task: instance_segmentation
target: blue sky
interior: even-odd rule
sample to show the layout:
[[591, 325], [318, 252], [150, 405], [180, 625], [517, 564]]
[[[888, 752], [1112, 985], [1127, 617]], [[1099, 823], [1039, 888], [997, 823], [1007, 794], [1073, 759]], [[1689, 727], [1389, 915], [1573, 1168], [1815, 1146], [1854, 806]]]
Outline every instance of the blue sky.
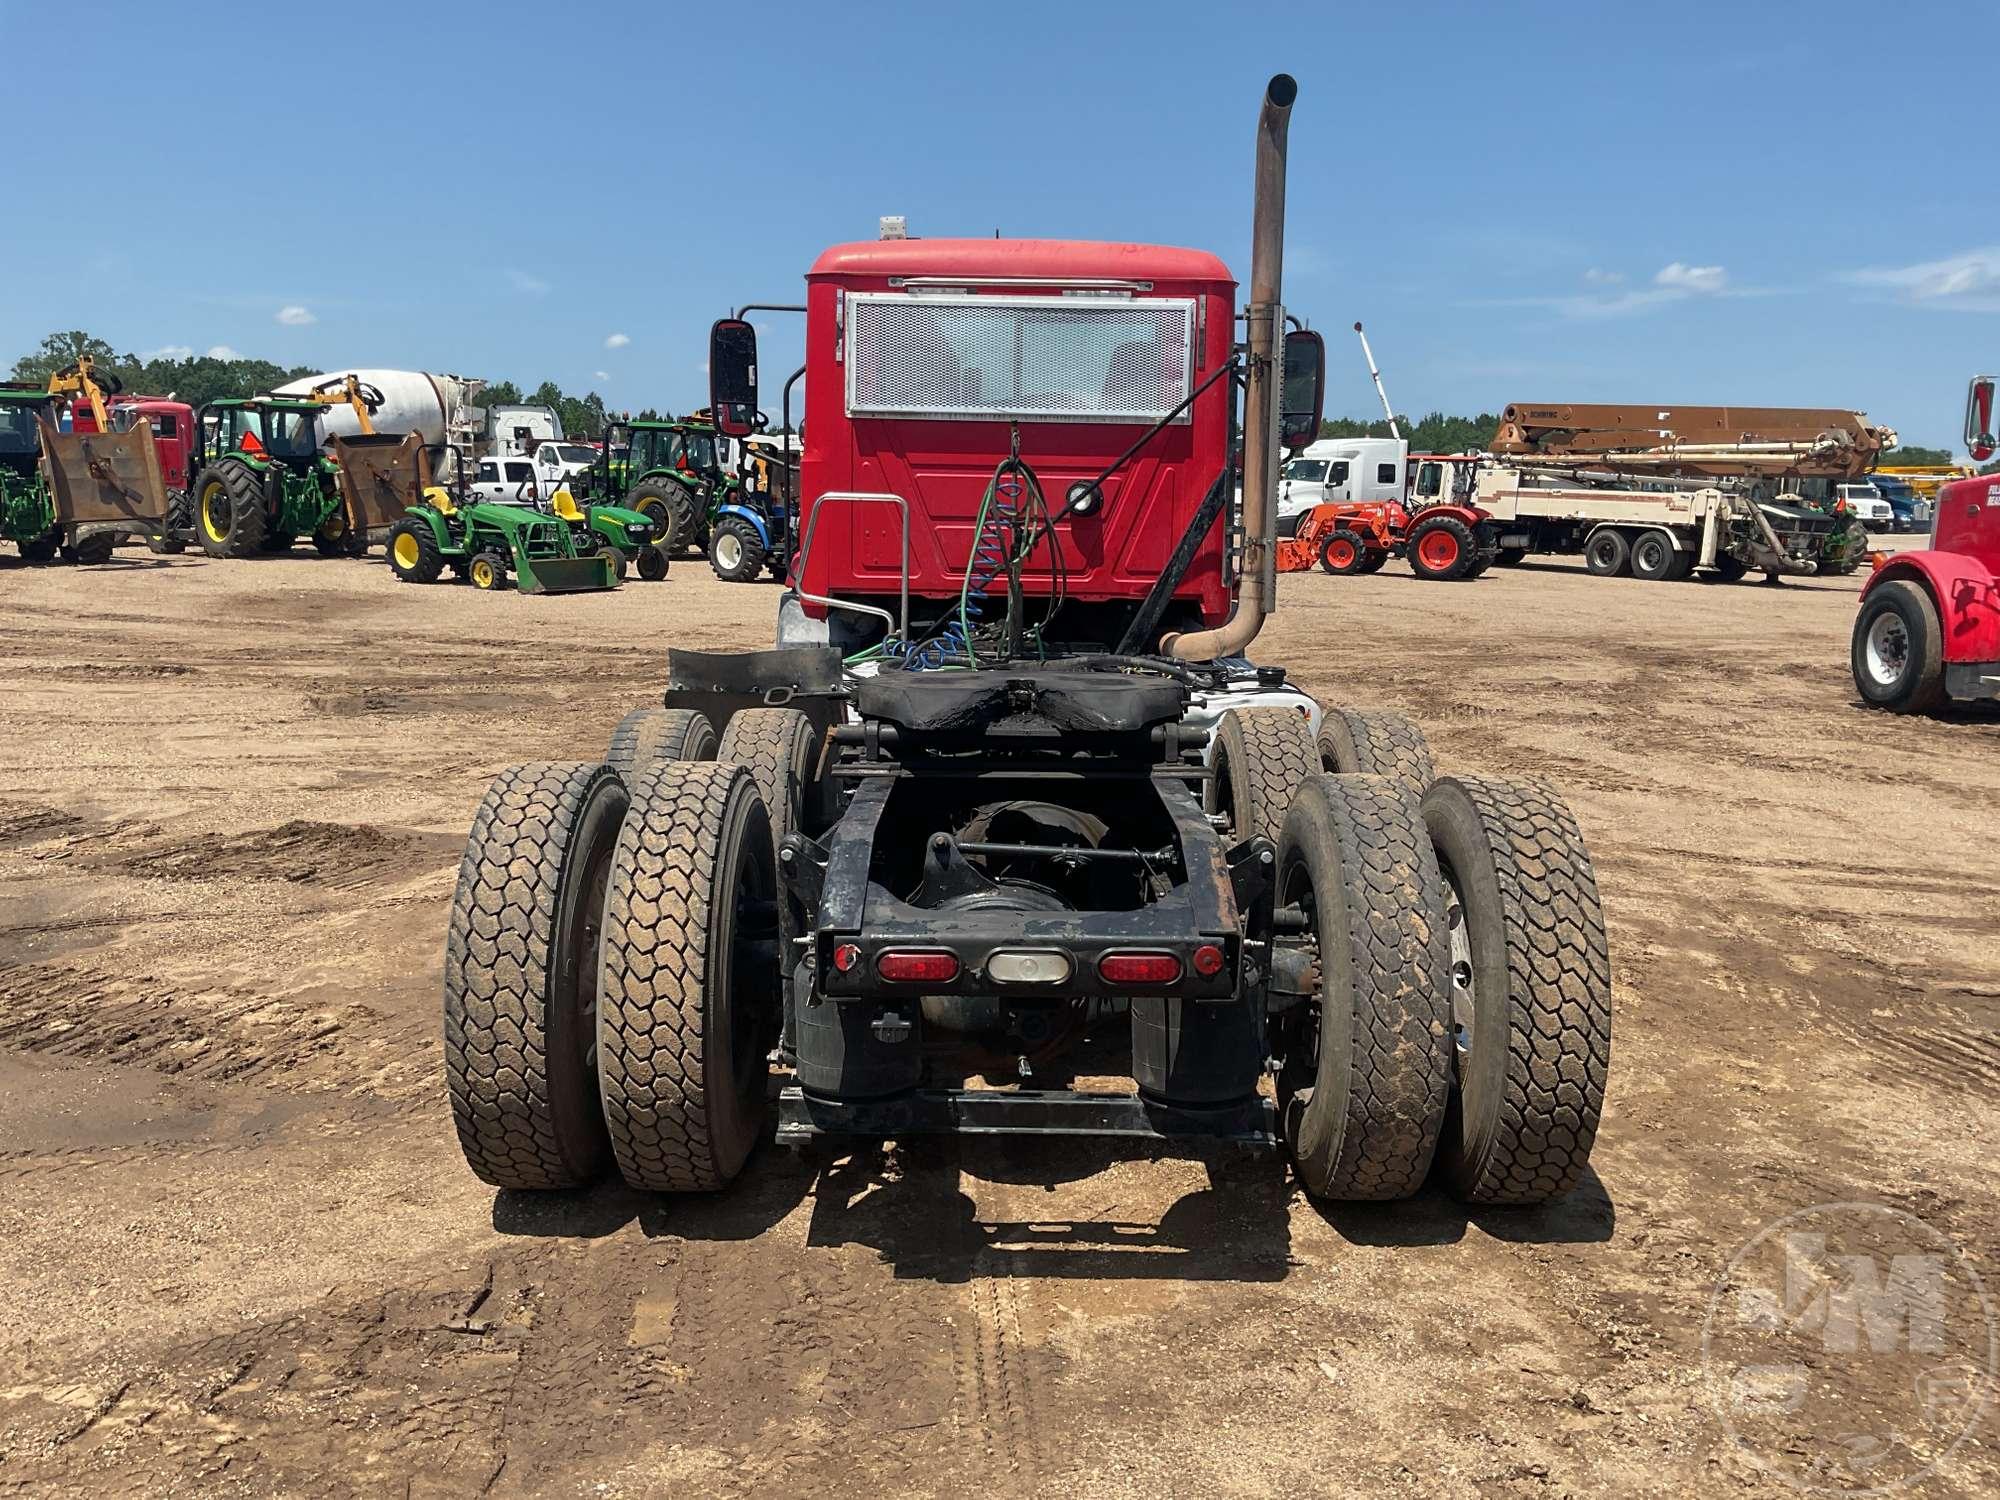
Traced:
[[[1292, 128], [1288, 304], [1331, 334], [1329, 412], [1368, 415], [1376, 406], [1349, 324], [1364, 319], [1398, 409], [1467, 412], [1547, 399], [1857, 406], [1917, 443], [1954, 445], [1967, 376], [2000, 365], [2000, 217], [1991, 188], [2000, 124], [1961, 55], [1990, 56], [1997, 29], [1984, 7], [1962, 4], [1400, 5], [931, 5], [251, 7], [77, 11], [0, 0], [0, 46], [17, 133], [1, 168], [0, 367], [54, 329], [81, 327], [135, 352], [222, 346], [288, 363], [412, 367], [600, 390], [613, 407], [699, 405], [707, 323], [737, 302], [797, 300], [804, 268], [826, 243], [873, 236], [879, 214], [906, 214], [912, 233], [1129, 239], [1209, 247], [1245, 270], [1253, 116], [1264, 77], [1284, 68], [1301, 82]], [[766, 347], [766, 369], [795, 364], [796, 336], [779, 323]]]

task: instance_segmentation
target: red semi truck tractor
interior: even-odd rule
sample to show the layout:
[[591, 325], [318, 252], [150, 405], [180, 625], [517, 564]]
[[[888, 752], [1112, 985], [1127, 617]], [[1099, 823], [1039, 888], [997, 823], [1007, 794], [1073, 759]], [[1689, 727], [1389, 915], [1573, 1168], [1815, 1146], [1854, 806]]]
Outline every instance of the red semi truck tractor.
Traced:
[[[1930, 547], [1878, 558], [1877, 569], [1865, 587], [1851, 640], [1851, 670], [1864, 701], [1896, 712], [1926, 712], [1953, 700], [2000, 700], [2000, 475], [1972, 475], [1944, 485], [1937, 495]], [[1991, 459], [2000, 446], [1995, 434], [1996, 376], [1978, 376], [1970, 383], [1964, 440], [1975, 463]]]

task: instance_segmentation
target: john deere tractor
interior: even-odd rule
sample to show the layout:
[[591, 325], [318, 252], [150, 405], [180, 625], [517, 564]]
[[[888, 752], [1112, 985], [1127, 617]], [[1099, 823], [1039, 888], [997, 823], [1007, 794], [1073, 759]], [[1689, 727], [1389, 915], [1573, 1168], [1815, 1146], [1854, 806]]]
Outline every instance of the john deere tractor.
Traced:
[[220, 400], [202, 407], [198, 418], [201, 437], [200, 467], [193, 488], [194, 538], [213, 557], [246, 557], [289, 550], [300, 536], [311, 536], [317, 549], [328, 555], [347, 555], [352, 546], [338, 483], [338, 466], [320, 450], [319, 417], [324, 401], [263, 396]]
[[[166, 523], [167, 496], [158, 456], [149, 431], [111, 433], [100, 422], [97, 432], [60, 432], [57, 421], [62, 392], [80, 389], [58, 383], [72, 372], [62, 372], [47, 388], [0, 384], [0, 537], [13, 542], [25, 560], [42, 563], [59, 556], [71, 562], [100, 563], [110, 560], [119, 535], [160, 536]], [[101, 389], [87, 383], [83, 389], [102, 417]]]
[[569, 525], [578, 554], [597, 552], [607, 547], [616, 553], [616, 572], [621, 581], [628, 566], [634, 567], [643, 581], [663, 580], [669, 572], [669, 552], [660, 541], [653, 515], [615, 504], [599, 503], [580, 503], [567, 482], [550, 496], [550, 511]]
[[386, 545], [391, 571], [403, 582], [432, 583], [448, 567], [482, 591], [503, 590], [512, 578], [522, 593], [564, 593], [615, 588], [626, 566], [621, 548], [607, 542], [591, 543], [596, 533], [566, 516], [528, 504], [495, 501], [461, 504], [443, 487], [431, 486], [392, 528]]
[[[583, 489], [578, 498], [621, 505], [651, 517], [661, 546], [669, 556], [691, 546], [702, 550], [707, 544], [714, 512], [738, 483], [722, 467], [714, 425], [693, 417], [685, 421], [633, 420], [607, 423], [603, 452], [596, 467], [572, 481]], [[625, 455], [616, 458], [613, 451], [623, 447]]]

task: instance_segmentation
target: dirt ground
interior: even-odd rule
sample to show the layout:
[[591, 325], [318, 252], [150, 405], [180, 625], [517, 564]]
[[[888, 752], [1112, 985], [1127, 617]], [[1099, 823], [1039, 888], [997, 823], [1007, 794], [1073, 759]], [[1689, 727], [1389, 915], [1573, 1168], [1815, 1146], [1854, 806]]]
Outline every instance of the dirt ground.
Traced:
[[[488, 777], [506, 762], [597, 756], [616, 720], [663, 684], [665, 647], [767, 645], [776, 590], [718, 584], [697, 561], [612, 595], [547, 600], [397, 585], [379, 562], [162, 560], [129, 551], [96, 572], [1, 564], [0, 754], [12, 768], [0, 821], [0, 1493], [645, 1495], [1058, 1493], [1077, 1496], [1792, 1494], [1727, 1440], [1702, 1387], [1701, 1325], [1731, 1252], [1773, 1219], [1811, 1204], [1859, 1199], [1920, 1215], [2000, 1288], [2000, 979], [2000, 715], [1905, 721], [1858, 708], [1845, 661], [1857, 579], [1732, 586], [1597, 580], [1564, 563], [1495, 571], [1473, 585], [1292, 576], [1258, 652], [1326, 701], [1400, 708], [1421, 719], [1445, 767], [1549, 776], [1567, 793], [1593, 846], [1610, 925], [1616, 992], [1614, 1068], [1592, 1179], [1552, 1210], [1468, 1214], [1437, 1191], [1389, 1208], [1316, 1210], [1271, 1160], [951, 1142], [816, 1158], [766, 1148], [723, 1196], [656, 1201], [608, 1184], [570, 1196], [494, 1195], [464, 1168], [443, 1102], [439, 1010], [442, 935], [462, 837]], [[1912, 1494], [2000, 1493], [2000, 1447], [1992, 1416]]]

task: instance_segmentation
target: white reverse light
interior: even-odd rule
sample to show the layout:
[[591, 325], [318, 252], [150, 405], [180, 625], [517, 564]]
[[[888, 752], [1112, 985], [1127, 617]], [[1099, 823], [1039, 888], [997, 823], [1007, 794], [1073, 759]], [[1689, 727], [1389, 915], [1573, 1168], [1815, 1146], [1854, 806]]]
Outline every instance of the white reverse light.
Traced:
[[1072, 971], [1071, 961], [1063, 952], [1052, 950], [1003, 950], [990, 953], [985, 966], [989, 978], [996, 982], [1015, 984], [1048, 984], [1059, 983], [1069, 978]]

